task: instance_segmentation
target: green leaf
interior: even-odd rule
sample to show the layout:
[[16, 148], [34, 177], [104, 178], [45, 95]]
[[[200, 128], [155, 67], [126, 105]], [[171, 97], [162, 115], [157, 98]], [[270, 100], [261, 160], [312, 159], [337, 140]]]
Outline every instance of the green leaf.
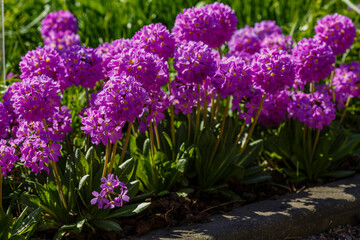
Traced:
[[79, 182], [78, 189], [79, 190], [81, 190], [83, 186], [87, 181], [89, 177], [89, 175], [86, 175], [82, 177]]
[[137, 193], [138, 192], [140, 183], [139, 180], [136, 180], [131, 182], [126, 186], [128, 187], [128, 191], [127, 194], [130, 198], [131, 201], [132, 199]]
[[96, 226], [107, 231], [110, 231], [121, 232], [122, 230], [121, 226], [116, 222], [112, 220], [100, 220], [102, 221], [97, 221], [93, 224]]
[[242, 180], [242, 183], [249, 184], [255, 184], [259, 183], [264, 182], [271, 178], [271, 176], [267, 175], [263, 175], [265, 176], [256, 176]]
[[41, 216], [41, 208], [39, 207], [36, 209], [27, 216], [20, 224], [21, 225], [16, 225], [16, 226], [15, 230], [13, 227], [12, 231], [12, 235], [16, 235], [25, 233], [27, 229], [31, 227], [32, 225], [37, 223], [40, 220]]
[[332, 171], [325, 174], [323, 176], [338, 178], [343, 178], [351, 176], [355, 174], [355, 171], [345, 170], [335, 170], [337, 171]]
[[184, 173], [189, 161], [189, 159], [187, 158], [183, 158], [178, 160], [177, 159], [176, 167], [177, 171], [181, 173]]
[[127, 160], [119, 166], [120, 172], [120, 174], [118, 176], [120, 180], [126, 178], [127, 178], [128, 175], [130, 175], [134, 168], [135, 164], [135, 160], [132, 158]]
[[110, 214], [105, 217], [104, 219], [109, 219], [121, 217], [127, 217], [132, 216], [138, 214], [143, 211], [150, 206], [151, 203], [149, 202], [142, 202], [144, 203], [139, 203], [128, 205], [125, 206], [119, 209], [117, 209]]
[[189, 194], [194, 192], [194, 189], [192, 188], [184, 188], [180, 190], [175, 193], [180, 197], [187, 197]]

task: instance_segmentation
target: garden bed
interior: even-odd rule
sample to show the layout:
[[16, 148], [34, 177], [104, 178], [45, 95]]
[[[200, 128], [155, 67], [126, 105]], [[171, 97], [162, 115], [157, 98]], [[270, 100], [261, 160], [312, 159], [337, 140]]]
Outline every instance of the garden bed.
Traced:
[[276, 200], [267, 200], [247, 205], [243, 207], [237, 208], [228, 213], [212, 216], [208, 223], [199, 224], [195, 224], [188, 226], [176, 227], [169, 230], [164, 229], [153, 231], [138, 239], [249, 239], [291, 239], [321, 232], [327, 230], [329, 227], [346, 224], [354, 224], [359, 222], [356, 214], [360, 214], [360, 175], [358, 174], [353, 177], [324, 185], [310, 188], [299, 193], [295, 193], [283, 196]]

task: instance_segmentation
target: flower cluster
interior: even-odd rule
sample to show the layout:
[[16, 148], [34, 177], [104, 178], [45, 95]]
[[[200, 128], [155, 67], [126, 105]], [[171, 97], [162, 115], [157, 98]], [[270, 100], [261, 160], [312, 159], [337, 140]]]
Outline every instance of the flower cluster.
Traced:
[[178, 114], [181, 110], [185, 115], [193, 112], [193, 108], [197, 105], [200, 95], [196, 85], [194, 84], [183, 84], [179, 81], [172, 81], [171, 84], [171, 91], [170, 102], [174, 105], [175, 109], [175, 113]]
[[309, 93], [297, 92], [291, 95], [292, 100], [289, 105], [288, 110], [289, 117], [297, 119], [301, 122], [305, 123], [308, 128], [312, 128], [322, 130], [324, 126], [328, 126], [335, 117], [335, 111], [336, 113], [335, 105], [332, 101], [331, 94], [328, 92], [315, 91], [314, 93]]
[[61, 10], [59, 11], [51, 12], [42, 20], [41, 25], [41, 33], [44, 39], [44, 44], [60, 52], [64, 52], [73, 46], [80, 44], [80, 37], [77, 33], [78, 30], [77, 21], [73, 14], [68, 11]]
[[343, 107], [348, 98], [356, 97], [360, 97], [360, 64], [357, 62], [352, 62], [348, 65], [344, 64], [335, 69], [335, 74], [333, 80], [334, 89], [337, 102], [338, 102], [338, 108]]
[[335, 63], [335, 55], [331, 49], [326, 43], [321, 41], [317, 39], [306, 39], [304, 38], [296, 44], [298, 45], [294, 47], [292, 55], [293, 60], [296, 66], [295, 68], [296, 74], [298, 79], [300, 79], [304, 82], [313, 82], [317, 83], [320, 79], [324, 79], [328, 77], [334, 68], [333, 63]]
[[273, 127], [278, 126], [286, 119], [288, 106], [290, 101], [289, 92], [287, 91], [281, 91], [275, 94], [269, 95], [268, 94], [264, 102], [262, 110], [258, 120], [261, 125], [265, 126], [269, 126]]
[[15, 147], [11, 146], [10, 147], [5, 139], [0, 139], [0, 169], [1, 167], [0, 177], [2, 177], [1, 174], [3, 174], [5, 178], [7, 175], [7, 173], [11, 171], [15, 162], [19, 160], [18, 156], [15, 153]]
[[3, 103], [1, 101], [0, 103], [0, 114], [1, 112], [0, 119], [0, 139], [6, 138], [8, 136], [9, 126], [10, 121], [8, 112]]
[[131, 76], [121, 75], [117, 77], [113, 77], [107, 82], [102, 91], [99, 92], [94, 98], [90, 108], [87, 108], [81, 121], [83, 125], [81, 129], [92, 137], [92, 142], [98, 145], [101, 141], [106, 146], [108, 142], [113, 143], [117, 140], [122, 138], [122, 129], [126, 121], [132, 122], [137, 118], [142, 117], [145, 101], [148, 97], [146, 92], [139, 82], [138, 82]]
[[254, 26], [254, 30], [257, 35], [260, 39], [264, 39], [267, 36], [274, 34], [282, 34], [282, 29], [278, 26], [277, 26], [275, 21], [267, 20], [263, 21], [259, 22], [261, 23], [255, 23]]
[[24, 79], [21, 83], [17, 85], [17, 89], [13, 93], [11, 97], [12, 106], [14, 113], [19, 115], [19, 118], [29, 121], [40, 121], [47, 118], [56, 112], [56, 107], [60, 105], [61, 97], [57, 94], [59, 93], [59, 89], [56, 83], [50, 78], [44, 75], [36, 76], [29, 78]]
[[34, 50], [28, 52], [25, 56], [21, 57], [22, 61], [19, 64], [20, 69], [22, 74], [20, 76], [21, 79], [31, 78], [36, 76], [45, 75], [52, 79], [61, 85], [64, 78], [65, 70], [63, 60], [58, 52], [51, 48], [46, 46], [44, 47], [38, 47]]
[[108, 65], [111, 70], [108, 74], [109, 77], [115, 76], [119, 76], [125, 74], [134, 77], [136, 81], [140, 82], [145, 89], [150, 90], [158, 90], [162, 86], [168, 81], [168, 64], [161, 59], [156, 55], [149, 53], [142, 49], [131, 48], [129, 49], [125, 49], [114, 58]]
[[279, 51], [275, 49], [262, 49], [261, 52], [255, 55], [252, 65], [252, 68], [255, 74], [253, 80], [255, 84], [261, 88], [267, 93], [273, 94], [284, 89], [293, 85], [295, 77], [294, 65], [292, 62], [290, 55], [283, 51]]
[[161, 58], [165, 58], [165, 62], [169, 57], [173, 57], [175, 49], [175, 40], [173, 34], [170, 34], [169, 30], [165, 26], [160, 23], [152, 24], [145, 26], [132, 37], [135, 42], [136, 47], [143, 49], [147, 52], [157, 54]]
[[[101, 179], [102, 184], [100, 186], [101, 189], [100, 193], [96, 191], [93, 191], [92, 194], [95, 198], [94, 197], [91, 201], [92, 206], [93, 205], [97, 204], [99, 209], [108, 209], [106, 208], [112, 209], [116, 207], [122, 207], [124, 202], [129, 202], [130, 198], [127, 194], [128, 190], [124, 182], [119, 181], [118, 177], [113, 175], [114, 174], [109, 174], [107, 178], [103, 177]], [[117, 193], [116, 189], [119, 188], [118, 192]], [[117, 196], [113, 198], [112, 195], [113, 195]]]
[[199, 8], [194, 8], [184, 9], [182, 13], [178, 14], [175, 21], [174, 27], [172, 31], [175, 35], [175, 37], [179, 42], [184, 41], [201, 41], [213, 48], [217, 48], [224, 44], [227, 40], [228, 42], [236, 28], [237, 20], [235, 13], [229, 6], [216, 2], [216, 3], [203, 6]]
[[179, 79], [185, 83], [192, 83], [199, 84], [203, 82], [208, 76], [214, 76], [216, 69], [216, 62], [211, 49], [209, 46], [200, 41], [198, 42], [191, 41], [187, 42], [184, 42], [180, 45], [175, 53], [174, 64], [174, 68], [178, 73]]
[[315, 37], [330, 46], [334, 53], [336, 55], [345, 53], [347, 49], [349, 49], [353, 42], [356, 36], [356, 29], [354, 26], [354, 24], [350, 18], [349, 18], [336, 13], [332, 15], [328, 15], [321, 19], [317, 21], [317, 26], [315, 26], [315, 30], [316, 34]]
[[94, 88], [99, 80], [103, 78], [102, 66], [101, 65], [101, 60], [96, 54], [94, 49], [81, 46], [73, 46], [69, 51], [65, 52], [62, 56], [64, 60], [65, 70], [65, 74], [63, 84], [61, 85], [61, 89], [67, 88], [73, 85], [79, 85], [85, 88]]
[[260, 40], [256, 33], [254, 29], [248, 26], [245, 26], [245, 27], [236, 31], [232, 37], [228, 44], [230, 52], [234, 54], [236, 53], [237, 56], [242, 56], [247, 57], [245, 56], [251, 55], [259, 51], [260, 49]]

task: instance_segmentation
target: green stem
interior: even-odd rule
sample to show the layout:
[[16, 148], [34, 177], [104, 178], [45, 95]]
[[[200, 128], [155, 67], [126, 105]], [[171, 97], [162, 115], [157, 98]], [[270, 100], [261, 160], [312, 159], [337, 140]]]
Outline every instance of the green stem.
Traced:
[[132, 123], [129, 122], [128, 128], [127, 131], [125, 140], [122, 151], [120, 158], [119, 164], [122, 164], [123, 160], [125, 156], [125, 155], [128, 145], [130, 138], [131, 133], [130, 132], [132, 128]]
[[194, 142], [195, 144], [199, 133], [200, 121], [200, 87], [198, 83], [197, 85], [198, 90], [199, 94], [199, 97], [197, 106], [196, 111], [196, 118], [195, 129]]
[[216, 143], [211, 156], [209, 161], [209, 165], [208, 166], [210, 167], [213, 160], [213, 158], [214, 158], [222, 136], [225, 124], [228, 111], [228, 110], [230, 103], [230, 94], [227, 98], [225, 110], [223, 116], [223, 118], [221, 126], [217, 139]]
[[345, 107], [340, 119], [339, 124], [340, 125], [343, 121], [347, 112], [347, 110], [349, 106], [351, 99], [351, 97], [348, 97], [347, 101], [345, 105]]
[[187, 114], [188, 122], [188, 139], [187, 140], [188, 144], [190, 144], [191, 130], [191, 113], [189, 113]]
[[205, 90], [204, 93], [205, 97], [204, 95], [204, 103], [203, 114], [204, 116], [203, 115], [204, 121], [204, 127], [207, 128], [207, 104], [208, 106], [207, 101], [207, 90]]
[[214, 95], [212, 92], [211, 99], [211, 111], [210, 124], [210, 128], [213, 128], [214, 117], [215, 113], [215, 106], [216, 108], [215, 102]]
[[154, 140], [153, 133], [153, 129], [151, 121], [150, 120], [149, 127], [150, 142], [151, 144], [151, 155], [153, 159], [154, 156]]
[[155, 119], [156, 118], [153, 118], [153, 122], [155, 133], [157, 144], [159, 150], [161, 150], [160, 140], [157, 126]]
[[116, 153], [117, 145], [117, 139], [113, 145], [112, 153], [111, 155], [110, 164], [109, 168], [107, 172], [109, 175], [112, 171], [113, 167]]
[[51, 161], [49, 161], [52, 168], [53, 168], [53, 172], [55, 177], [55, 180], [57, 184], [58, 185], [60, 198], [62, 202], [65, 209], [68, 209], [67, 204], [65, 200], [65, 197], [63, 191], [62, 186], [59, 175], [55, 162]]
[[256, 115], [252, 124], [250, 128], [249, 133], [245, 141], [245, 142], [241, 148], [239, 152], [240, 154], [244, 151], [246, 147], [249, 142], [255, 128], [255, 126], [257, 122], [259, 116], [261, 112], [262, 108], [266, 95], [267, 94], [263, 94], [260, 104], [257, 111]]
[[[85, 89], [86, 103], [87, 108], [91, 107], [90, 106], [89, 93], [89, 92], [87, 88], [83, 88]], [[85, 154], [88, 150], [90, 145], [90, 136], [88, 135], [86, 135], [86, 139], [85, 150]]]
[[236, 140], [235, 144], [238, 144], [239, 141], [242, 135], [242, 134], [244, 131], [246, 124], [245, 120], [238, 135]]
[[0, 220], [1, 218], [1, 217], [4, 213], [2, 201], [2, 177], [3, 179], [2, 175], [1, 170], [0, 168]]
[[108, 144], [106, 146], [106, 154], [104, 166], [103, 170], [102, 177], [105, 177], [106, 175], [107, 169], [107, 165], [108, 163], [111, 150], [111, 145], [108, 139]]
[[317, 144], [319, 139], [320, 131], [321, 130], [317, 129], [316, 139], [315, 140], [312, 151], [311, 155], [312, 159], [314, 155], [316, 150]]
[[223, 56], [222, 50], [220, 45], [218, 48], [218, 49], [220, 60]]
[[[174, 117], [174, 107], [172, 103], [170, 105], [170, 117], [171, 123], [170, 121], [171, 127], [171, 132], [172, 146], [172, 156], [173, 162], [175, 159], [175, 134]], [[171, 95], [171, 86], [170, 79], [168, 83], [169, 94]]]

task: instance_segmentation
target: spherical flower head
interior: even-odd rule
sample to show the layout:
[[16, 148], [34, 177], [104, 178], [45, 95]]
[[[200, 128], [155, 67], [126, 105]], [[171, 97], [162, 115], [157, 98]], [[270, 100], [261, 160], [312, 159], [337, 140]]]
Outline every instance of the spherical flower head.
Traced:
[[64, 31], [69, 31], [75, 33], [78, 31], [77, 21], [76, 19], [71, 12], [62, 10], [58, 10], [60, 11], [51, 12], [42, 20], [41, 25], [41, 33], [44, 38], [48, 36], [49, 36], [49, 32], [53, 31], [57, 32]]
[[21, 82], [14, 82], [13, 84], [9, 86], [3, 96], [4, 104], [4, 106], [8, 112], [10, 118], [17, 118], [16, 114], [14, 113], [14, 109], [13, 105], [14, 101], [13, 101], [12, 97], [15, 93], [19, 92], [20, 86], [21, 86]]
[[335, 55], [344, 54], [348, 48], [349, 50], [356, 36], [356, 29], [354, 26], [354, 24], [350, 18], [336, 13], [332, 15], [327, 15], [323, 18], [317, 21], [317, 26], [315, 26], [315, 31], [316, 33], [315, 37], [324, 42], [331, 47]]
[[289, 92], [287, 91], [282, 91], [272, 95], [267, 95], [265, 101], [264, 101], [261, 113], [259, 116], [258, 120], [261, 125], [265, 126], [276, 127], [280, 125], [286, 119], [287, 111], [288, 106], [290, 101]]
[[109, 81], [105, 85], [102, 91], [99, 92], [95, 101], [95, 104], [100, 107], [106, 106], [111, 112], [106, 113], [109, 114], [114, 115], [115, 118], [119, 118], [121, 121], [125, 121], [132, 122], [141, 117], [143, 113], [143, 110], [146, 99], [148, 98], [148, 94], [144, 88], [142, 87], [140, 83], [136, 81], [134, 77], [125, 75], [111, 77]]
[[307, 39], [303, 38], [294, 48], [292, 54], [292, 58], [295, 64], [295, 69], [297, 78], [305, 82], [317, 82], [321, 79], [327, 78], [331, 73], [334, 68], [333, 63], [335, 63], [335, 56], [333, 52], [329, 46], [325, 43], [317, 39]]
[[289, 117], [297, 119], [301, 122], [305, 123], [308, 128], [312, 128], [320, 130], [325, 126], [330, 125], [331, 121], [335, 119], [336, 116], [335, 113], [336, 112], [335, 105], [332, 101], [331, 93], [330, 95], [329, 92], [324, 92], [316, 91], [312, 93], [295, 92], [291, 97], [292, 100], [289, 105], [288, 110]]
[[80, 44], [80, 36], [77, 34], [68, 30], [68, 31], [59, 32], [51, 31], [48, 36], [44, 38], [44, 45], [49, 47], [61, 53], [68, 51], [74, 46], [79, 46]]
[[81, 128], [84, 132], [86, 134], [90, 135], [93, 143], [97, 145], [101, 142], [105, 145], [109, 143], [114, 144], [118, 140], [122, 138], [122, 129], [126, 122], [121, 120], [112, 114], [107, 114], [112, 112], [110, 108], [105, 106], [101, 107], [96, 106], [92, 106], [86, 109], [82, 117], [81, 122], [83, 126]]
[[263, 21], [259, 22], [261, 23], [255, 23], [254, 28], [254, 29], [256, 33], [259, 37], [260, 39], [264, 39], [267, 36], [275, 33], [276, 34], [282, 34], [282, 29], [278, 26], [277, 26], [275, 21], [267, 20]]
[[252, 85], [249, 85], [246, 94], [242, 93], [235, 92], [233, 96], [232, 104], [232, 110], [237, 110], [239, 114], [238, 116], [240, 119], [244, 119], [246, 124], [251, 124], [259, 108], [263, 94], [264, 94], [263, 90]]
[[262, 49], [260, 53], [256, 54], [256, 55], [252, 64], [252, 69], [254, 73], [254, 83], [265, 91], [265, 93], [273, 94], [284, 89], [293, 85], [295, 78], [294, 64], [291, 59], [291, 56], [287, 54], [287, 52], [274, 49]]
[[179, 77], [185, 83], [191, 83], [200, 84], [209, 76], [214, 76], [216, 69], [216, 61], [213, 55], [210, 47], [202, 42], [188, 41], [190, 42], [182, 42], [178, 48], [175, 54], [174, 63], [174, 68], [177, 72]]
[[0, 139], [0, 163], [1, 173], [5, 175], [3, 176], [6, 177], [8, 172], [9, 172], [12, 170], [13, 166], [16, 161], [19, 161], [19, 157], [15, 154], [15, 149], [13, 146], [9, 146], [9, 145], [6, 140], [2, 139], [1, 141]]
[[19, 118], [29, 121], [40, 121], [47, 118], [52, 115], [60, 104], [61, 99], [59, 95], [59, 89], [56, 83], [50, 78], [44, 75], [43, 75], [25, 79], [18, 86], [18, 90], [12, 95], [11, 100], [13, 103], [14, 113], [18, 114]]
[[260, 45], [261, 48], [268, 48], [272, 49], [283, 50], [289, 53], [291, 53], [292, 49], [293, 41], [291, 36], [286, 36], [282, 34], [274, 33], [275, 34], [268, 35], [267, 34], [261, 42]]
[[44, 47], [38, 47], [34, 50], [28, 52], [25, 56], [21, 57], [22, 61], [19, 64], [22, 74], [20, 75], [20, 79], [31, 78], [35, 76], [45, 75], [51, 78], [60, 84], [64, 77], [65, 71], [63, 63], [63, 59], [61, 57], [58, 52], [51, 48], [46, 46]]
[[2, 102], [0, 102], [0, 114], [1, 112], [0, 119], [0, 139], [3, 139], [8, 137], [9, 125], [10, 121], [9, 114], [7, 110]]
[[155, 54], [167, 61], [169, 57], [173, 57], [175, 49], [175, 39], [173, 34], [170, 34], [169, 30], [161, 23], [152, 24], [145, 26], [133, 36], [134, 44], [139, 48], [145, 49], [145, 51]]
[[175, 109], [175, 113], [178, 114], [180, 110], [185, 115], [193, 112], [193, 108], [197, 105], [200, 95], [196, 85], [195, 84], [187, 83], [189, 84], [184, 84], [180, 81], [177, 79], [176, 81], [172, 81], [171, 84], [171, 95], [169, 99], [170, 101], [173, 105]]
[[260, 45], [261, 41], [260, 39], [254, 30], [254, 29], [248, 26], [245, 26], [245, 27], [236, 31], [231, 38], [231, 39], [228, 44], [230, 52], [233, 53], [237, 53], [236, 55], [238, 56], [245, 55], [245, 56], [249, 54], [251, 55], [259, 51], [260, 49]]
[[251, 67], [246, 64], [246, 62], [239, 57], [228, 57], [222, 58], [218, 65], [218, 69], [215, 75], [211, 80], [213, 85], [222, 98], [226, 98], [227, 96], [232, 95], [236, 92], [238, 94], [242, 93], [245, 94], [248, 89], [248, 86], [252, 84], [253, 71], [252, 71]]
[[355, 97], [360, 97], [360, 64], [357, 62], [351, 62], [349, 65], [343, 64], [336, 68], [334, 77], [332, 81], [333, 82], [336, 99], [338, 103], [338, 108], [343, 107], [348, 98]]
[[140, 82], [144, 88], [148, 91], [153, 90], [159, 90], [168, 80], [168, 64], [161, 59], [155, 54], [149, 53], [142, 49], [130, 48], [131, 49], [126, 49], [115, 57], [107, 66], [113, 70], [108, 73], [109, 77], [115, 76], [119, 76], [123, 74], [135, 77], [136, 81]]
[[99, 47], [95, 49], [96, 54], [102, 61], [103, 71], [104, 69], [105, 74], [111, 70], [112, 69], [108, 67], [109, 62], [118, 54], [122, 52], [125, 49], [134, 47], [134, 41], [131, 39], [125, 39], [121, 38], [123, 39], [117, 39], [115, 40], [111, 43], [105, 43], [101, 45], [97, 46]]
[[213, 25], [211, 31], [209, 31], [208, 42], [204, 41], [208, 45], [213, 48], [221, 47], [225, 42], [230, 40], [232, 36], [236, 29], [238, 20], [234, 11], [230, 6], [218, 2], [214, 2], [216, 3], [205, 5], [204, 7], [207, 11], [213, 18], [212, 23]]
[[102, 68], [101, 64], [101, 60], [96, 54], [94, 48], [89, 48], [82, 46], [73, 46], [69, 51], [65, 52], [62, 56], [64, 60], [65, 70], [65, 78], [62, 90], [73, 85], [79, 85], [85, 88], [94, 88], [97, 82], [103, 78]]

